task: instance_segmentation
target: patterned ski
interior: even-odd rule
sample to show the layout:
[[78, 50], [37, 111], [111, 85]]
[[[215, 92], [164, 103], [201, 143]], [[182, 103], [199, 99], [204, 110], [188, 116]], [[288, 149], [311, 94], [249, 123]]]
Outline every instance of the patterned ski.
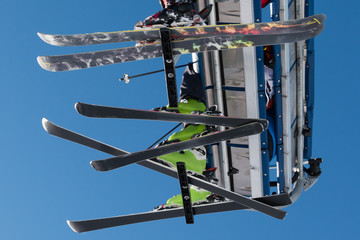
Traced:
[[[179, 27], [171, 29], [171, 36], [172, 40], [199, 37], [207, 37], [219, 35], [223, 36], [230, 35], [241, 35], [245, 36], [250, 35], [255, 35], [264, 37], [270, 35], [299, 33], [306, 32], [313, 29], [313, 22], [316, 21], [323, 22], [325, 16], [320, 14], [305, 18], [281, 22], [282, 21], [265, 23], [237, 24], [218, 25], [212, 26]], [[141, 29], [139, 30], [134, 30], [110, 32], [102, 32], [82, 34], [64, 35], [38, 33], [38, 36], [46, 43], [57, 46], [76, 46], [100, 44], [133, 41], [152, 41], [160, 39], [159, 30], [157, 29]]]
[[[187, 54], [197, 52], [201, 52], [230, 49], [254, 46], [272, 45], [299, 41], [312, 38], [321, 33], [324, 26], [323, 21], [325, 19], [324, 15], [320, 15], [319, 19], [315, 19], [308, 22], [308, 28], [304, 31], [293, 33], [282, 33], [278, 34], [274, 33], [265, 36], [261, 35], [238, 35], [216, 36], [183, 40], [177, 40], [173, 41], [173, 55]], [[119, 63], [133, 61], [162, 57], [162, 49], [161, 44], [150, 44], [146, 45], [100, 51], [54, 56], [39, 56], [37, 60], [40, 66], [46, 70], [55, 72], [60, 71], [66, 71], [82, 69]]]
[[[286, 215], [286, 212], [272, 207], [268, 205], [246, 197], [237, 193], [229, 191], [225, 189], [213, 184], [193, 176], [188, 175], [189, 184], [195, 185], [199, 187], [220, 195], [226, 198], [233, 200], [239, 204], [258, 211], [276, 218], [280, 219], [284, 219]], [[50, 134], [94, 149], [116, 156], [128, 154], [128, 152], [103, 143], [79, 134], [58, 126], [52, 123], [44, 118], [42, 122], [45, 130]], [[162, 173], [172, 177], [177, 178], [177, 172], [174, 170], [159, 163], [155, 162], [151, 160], [145, 160], [138, 163], [140, 165]]]
[[[86, 232], [131, 224], [152, 221], [171, 218], [179, 217], [184, 216], [184, 212], [183, 208], [175, 208], [177, 209], [172, 209], [157, 211], [153, 211], [135, 214], [96, 219], [76, 221], [66, 221], [72, 230], [79, 233]], [[238, 210], [249, 209], [234, 202], [228, 200], [227, 202], [223, 202], [193, 206], [193, 211], [194, 215]], [[275, 195], [253, 199], [255, 200], [271, 206], [278, 207], [283, 207], [292, 204], [292, 202], [288, 194], [282, 194], [278, 195]]]
[[183, 122], [195, 124], [200, 124], [233, 127], [255, 122], [260, 122], [266, 129], [267, 125], [267, 120], [257, 119], [240, 118], [236, 118], [220, 116], [214, 116], [195, 114], [184, 114], [172, 112], [156, 111], [142, 110], [132, 109], [113, 107], [104, 106], [82, 103], [75, 103], [75, 109], [81, 114], [88, 117], [99, 118], [110, 118], [133, 119], [151, 120], [160, 121]]

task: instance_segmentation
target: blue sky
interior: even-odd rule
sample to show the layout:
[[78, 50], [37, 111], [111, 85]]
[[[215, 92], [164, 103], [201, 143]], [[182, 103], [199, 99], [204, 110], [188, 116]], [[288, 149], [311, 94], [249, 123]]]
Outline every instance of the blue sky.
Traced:
[[[66, 219], [77, 220], [105, 217], [147, 211], [179, 192], [176, 180], [134, 165], [104, 174], [94, 171], [89, 165], [89, 161], [109, 157], [107, 155], [49, 135], [42, 129], [41, 120], [43, 116], [64, 127], [129, 151], [137, 151], [145, 148], [175, 124], [138, 121], [90, 119], [78, 115], [73, 108], [76, 101], [113, 106], [144, 109], [165, 105], [166, 99], [163, 75], [158, 74], [133, 80], [130, 84], [121, 83], [117, 80], [125, 73], [132, 75], [163, 68], [161, 59], [148, 60], [79, 71], [56, 73], [50, 73], [40, 68], [35, 60], [38, 55], [52, 55], [128, 46], [121, 44], [87, 47], [60, 48], [47, 45], [37, 37], [36, 32], [53, 33], [78, 33], [132, 29], [134, 23], [157, 11], [159, 7], [157, 0], [147, 1], [109, 1], [77, 0], [47, 1], [3, 0], [1, 5], [0, 70], [1, 127], [0, 142], [1, 149], [0, 186], [0, 238], [12, 240], [36, 239], [40, 240], [59, 239], [154, 239], [211, 238], [230, 238], [253, 237], [271, 239], [299, 238], [322, 239], [350, 239], [357, 235], [359, 208], [357, 201], [360, 196], [357, 183], [360, 165], [358, 142], [360, 132], [357, 120], [360, 115], [358, 104], [360, 84], [357, 71], [358, 59], [359, 28], [355, 25], [358, 12], [354, 0], [347, 1], [347, 4], [331, 4], [327, 1], [316, 1], [315, 12], [327, 14], [325, 31], [316, 38], [316, 103], [313, 134], [313, 157], [323, 157], [323, 174], [317, 184], [307, 192], [294, 204], [287, 208], [288, 216], [282, 222], [256, 212], [242, 211], [196, 216], [194, 225], [186, 225], [183, 218], [146, 223], [80, 234], [72, 232], [66, 224]], [[179, 64], [188, 62], [189, 58], [184, 56]]]

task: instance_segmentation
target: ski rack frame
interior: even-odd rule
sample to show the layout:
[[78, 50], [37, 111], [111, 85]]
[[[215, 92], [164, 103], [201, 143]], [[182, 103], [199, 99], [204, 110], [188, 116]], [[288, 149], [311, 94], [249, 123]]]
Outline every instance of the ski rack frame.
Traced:
[[164, 65], [165, 75], [167, 90], [168, 97], [169, 107], [177, 107], [178, 103], [176, 79], [175, 65], [173, 55], [170, 29], [163, 27], [165, 28], [160, 28], [160, 34], [162, 46]]
[[178, 178], [180, 186], [182, 199], [183, 204], [184, 214], [186, 222], [186, 224], [193, 224], [194, 222], [193, 212], [189, 186], [186, 168], [184, 162], [177, 162], [176, 164], [177, 166]]

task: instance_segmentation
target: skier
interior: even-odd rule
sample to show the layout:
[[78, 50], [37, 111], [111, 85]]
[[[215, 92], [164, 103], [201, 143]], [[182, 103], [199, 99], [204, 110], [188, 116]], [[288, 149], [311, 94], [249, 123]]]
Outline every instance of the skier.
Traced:
[[138, 21], [135, 25], [135, 29], [147, 28], [160, 27], [177, 27], [194, 26], [205, 25], [204, 20], [210, 13], [212, 7], [204, 8], [199, 14], [195, 9], [195, 4], [196, 0], [182, 0], [178, 1], [172, 0], [160, 0], [160, 4], [163, 8], [162, 10], [153, 15], [148, 17], [143, 21]]
[[[184, 72], [180, 92], [180, 100], [177, 108], [162, 107], [154, 109], [155, 110], [175, 111], [180, 113], [189, 114], [195, 111], [198, 112], [202, 112], [206, 111], [205, 99], [205, 95], [200, 75], [196, 73], [193, 67], [193, 63], [189, 63]], [[185, 162], [187, 170], [202, 175], [206, 168], [206, 164], [207, 158], [205, 146], [193, 148], [168, 154], [159, 157], [157, 159], [175, 169], [176, 162]], [[202, 134], [207, 130], [207, 126], [200, 124], [183, 124], [183, 127], [180, 131], [173, 134], [166, 140], [159, 145], [188, 140], [195, 136]], [[190, 191], [191, 198], [193, 205], [210, 202], [206, 199], [212, 196], [211, 192], [202, 189], [195, 186], [191, 186]], [[176, 195], [168, 200], [166, 203], [155, 208], [155, 210], [159, 210], [178, 207], [182, 207], [182, 199], [181, 195]]]

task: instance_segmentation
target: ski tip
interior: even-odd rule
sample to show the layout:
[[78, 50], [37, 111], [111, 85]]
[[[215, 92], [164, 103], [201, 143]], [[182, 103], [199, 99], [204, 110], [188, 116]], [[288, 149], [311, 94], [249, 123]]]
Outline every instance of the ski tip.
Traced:
[[74, 106], [75, 110], [80, 114], [81, 114], [80, 108], [81, 110], [80, 106], [81, 108], [81, 103], [80, 102], [76, 102]]
[[313, 16], [312, 17], [312, 18], [317, 20], [318, 21], [322, 23], [324, 23], [326, 19], [326, 15], [324, 14], [317, 14]]
[[48, 34], [37, 32], [38, 37], [43, 41], [48, 44], [50, 45], [57, 46], [65, 46], [65, 45], [58, 43], [60, 42], [55, 41], [54, 35]]
[[42, 125], [44, 129], [44, 130], [48, 132], [48, 127], [49, 129], [50, 120], [49, 122], [46, 118], [42, 118]]
[[67, 221], [68, 226], [75, 232], [79, 233], [83, 232], [78, 229], [77, 228], [76, 222], [75, 222], [68, 220]]
[[38, 37], [43, 41], [49, 44], [51, 44], [48, 42], [47, 35], [49, 34], [45, 34], [43, 33], [37, 32]]
[[47, 60], [47, 57], [45, 56], [38, 56], [37, 59], [37, 61], [41, 68], [43, 68], [43, 69], [51, 72], [55, 72], [56, 71], [51, 68], [51, 62], [50, 64]]

